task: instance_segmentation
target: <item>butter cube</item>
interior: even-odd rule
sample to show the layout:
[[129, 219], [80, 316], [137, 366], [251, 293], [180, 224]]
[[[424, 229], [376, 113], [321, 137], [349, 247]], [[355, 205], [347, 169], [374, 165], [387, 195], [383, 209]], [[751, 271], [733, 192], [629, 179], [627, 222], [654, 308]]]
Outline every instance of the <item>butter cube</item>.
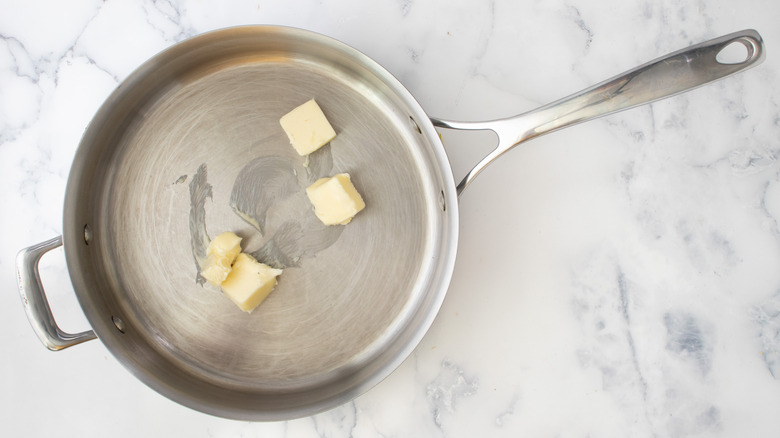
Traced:
[[312, 99], [294, 109], [285, 115], [280, 119], [280, 123], [287, 135], [291, 144], [301, 157], [307, 155], [315, 151], [335, 138], [336, 134], [317, 103]]
[[221, 284], [222, 290], [240, 309], [246, 312], [251, 312], [268, 296], [277, 283], [276, 277], [281, 274], [282, 270], [272, 268], [256, 260], [251, 256], [245, 253], [239, 253], [227, 277]]
[[205, 263], [201, 268], [201, 276], [214, 285], [219, 286], [227, 277], [236, 258], [241, 251], [240, 243], [242, 238], [229, 231], [222, 233], [214, 238], [209, 244], [207, 251], [207, 259]]
[[344, 173], [328, 178], [321, 178], [306, 189], [307, 194], [314, 207], [315, 214], [325, 225], [348, 224], [353, 217], [365, 207], [364, 201], [352, 183], [349, 174]]

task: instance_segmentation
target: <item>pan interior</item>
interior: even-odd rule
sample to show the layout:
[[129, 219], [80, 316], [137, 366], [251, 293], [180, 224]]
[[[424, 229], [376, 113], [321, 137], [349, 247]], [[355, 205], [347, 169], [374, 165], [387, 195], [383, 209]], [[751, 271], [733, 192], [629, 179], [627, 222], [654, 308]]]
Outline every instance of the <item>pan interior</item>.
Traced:
[[[82, 177], [80, 191], [92, 190], [92, 205], [73, 223], [90, 225], [92, 237], [87, 249], [95, 277], [90, 286], [101, 288], [99, 305], [80, 296], [85, 312], [110, 349], [121, 348], [138, 373], [158, 390], [177, 378], [203, 386], [199, 390], [225, 406], [228, 393], [242, 394], [242, 403], [286, 409], [288, 404], [320, 403], [318, 399], [348, 397], [365, 375], [340, 388], [320, 389], [359, 373], [377, 375], [402, 353], [411, 351], [437, 309], [448, 279], [447, 235], [452, 218], [442, 203], [451, 183], [426, 136], [409, 120], [421, 114], [384, 81], [338, 50], [311, 48], [305, 41], [294, 47], [261, 42], [256, 41], [223, 43], [192, 55], [161, 55], [159, 87], [143, 87], [150, 76], [141, 71], [129, 82], [142, 92], [126, 91], [107, 103], [132, 114], [120, 123], [110, 121], [116, 115], [99, 113], [79, 152], [94, 156], [96, 178]], [[214, 286], [199, 283], [197, 263], [210, 237], [231, 230], [243, 238], [242, 248], [262, 261], [285, 269], [275, 290], [253, 313], [243, 313]], [[347, 171], [367, 205], [348, 225], [323, 226], [314, 215], [304, 189], [317, 178]], [[278, 121], [283, 114], [314, 97], [337, 132], [337, 138], [307, 158], [296, 155]], [[109, 334], [109, 320], [122, 319], [122, 335]], [[248, 416], [205, 408], [209, 412], [242, 418]], [[283, 394], [304, 394], [285, 403]], [[183, 401], [198, 408], [209, 401]], [[165, 388], [169, 395], [189, 389]]]

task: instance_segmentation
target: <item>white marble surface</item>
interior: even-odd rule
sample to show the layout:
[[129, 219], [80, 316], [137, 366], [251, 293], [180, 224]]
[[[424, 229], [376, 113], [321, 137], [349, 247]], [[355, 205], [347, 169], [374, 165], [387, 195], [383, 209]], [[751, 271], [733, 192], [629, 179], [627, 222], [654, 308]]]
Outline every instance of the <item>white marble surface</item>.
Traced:
[[[0, 435], [11, 436], [472, 437], [476, 436], [643, 437], [770, 437], [780, 433], [780, 7], [774, 0], [681, 0], [425, 1], [421, 0], [249, 1], [1, 0], [0, 5], [0, 200], [0, 319], [5, 345], [0, 366]], [[757, 28], [767, 42], [767, 61], [755, 69], [685, 95], [558, 132], [516, 148], [488, 168], [462, 196], [459, 253], [451, 288], [435, 323], [415, 352], [385, 381], [347, 405], [310, 418], [274, 423], [247, 423], [216, 418], [181, 407], [142, 385], [96, 341], [53, 354], [40, 345], [26, 320], [16, 289], [14, 258], [19, 249], [60, 234], [64, 188], [80, 135], [103, 100], [133, 69], [160, 50], [186, 38], [216, 28], [249, 23], [290, 25], [317, 31], [346, 42], [379, 61], [408, 87], [430, 115], [474, 121], [511, 115], [534, 108], [678, 48], [744, 28]], [[72, 331], [87, 328], [68, 279], [62, 250], [46, 255], [40, 268], [58, 321]], [[445, 138], [457, 175], [486, 150], [472, 145], [490, 138], [448, 134]]]

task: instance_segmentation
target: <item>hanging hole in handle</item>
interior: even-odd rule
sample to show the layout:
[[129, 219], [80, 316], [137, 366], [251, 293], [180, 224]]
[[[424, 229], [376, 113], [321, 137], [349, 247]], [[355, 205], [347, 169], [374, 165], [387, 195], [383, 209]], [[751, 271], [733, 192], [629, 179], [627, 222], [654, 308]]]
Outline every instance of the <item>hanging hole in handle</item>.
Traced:
[[751, 49], [744, 41], [737, 40], [727, 45], [719, 51], [716, 57], [716, 61], [721, 64], [729, 65], [740, 64], [750, 59], [751, 55]]
[[84, 224], [84, 240], [87, 247], [92, 239], [92, 232], [91, 228], [88, 224]]

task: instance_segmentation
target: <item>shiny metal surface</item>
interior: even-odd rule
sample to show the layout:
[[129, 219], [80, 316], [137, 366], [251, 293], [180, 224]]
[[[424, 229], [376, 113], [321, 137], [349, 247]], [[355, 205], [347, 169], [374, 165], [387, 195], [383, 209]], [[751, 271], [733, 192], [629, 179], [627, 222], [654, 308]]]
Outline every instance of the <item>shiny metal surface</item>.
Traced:
[[[430, 326], [444, 298], [454, 266], [458, 226], [457, 196], [487, 164], [518, 143], [576, 123], [667, 97], [751, 67], [763, 59], [763, 43], [756, 31], [743, 31], [676, 52], [561, 100], [517, 117], [485, 122], [455, 122], [433, 119], [432, 124], [411, 95], [385, 70], [362, 54], [322, 35], [280, 27], [255, 26], [221, 30], [180, 43], [145, 63], [112, 94], [90, 124], [74, 159], [66, 192], [63, 239], [69, 271], [80, 303], [96, 334], [113, 354], [143, 382], [176, 402], [214, 415], [247, 420], [277, 420], [310, 415], [349, 401], [384, 378], [409, 355]], [[244, 250], [285, 269], [273, 294], [253, 314], [243, 314], [216, 289], [198, 282], [198, 259], [208, 238], [229, 229], [244, 237]], [[336, 231], [319, 226], [301, 193], [314, 178], [347, 171], [368, 205], [348, 226]], [[283, 114], [312, 97], [316, 99], [339, 134], [326, 150], [306, 161], [293, 152], [277, 121]], [[494, 130], [499, 136], [498, 147], [475, 166], [457, 187], [435, 127]], [[719, 64], [715, 58], [724, 47], [736, 42], [747, 47], [747, 60], [734, 64]]]
[[[380, 66], [349, 47], [320, 35], [293, 29], [260, 26], [228, 29], [200, 36], [171, 48], [146, 63], [119, 87], [95, 116], [79, 147], [68, 183], [64, 216], [64, 244], [69, 271], [81, 306], [100, 339], [125, 366], [148, 385], [177, 402], [208, 413], [237, 419], [276, 420], [312, 414], [351, 400], [386, 376], [408, 356], [430, 326], [448, 288], [457, 244], [457, 202], [450, 168], [437, 134], [412, 96]], [[204, 240], [226, 230], [240, 234], [244, 251], [268, 257], [286, 268], [274, 293], [250, 315], [242, 312], [215, 287], [198, 283], [197, 258]], [[348, 171], [368, 206], [345, 227], [325, 229], [315, 218], [303, 190], [314, 178]], [[294, 152], [278, 122], [279, 117], [310, 98], [315, 98], [339, 134], [323, 154], [306, 161]], [[84, 241], [84, 228], [91, 230], [89, 242]], [[252, 202], [268, 203], [253, 209]]]
[[[729, 76], [759, 64], [765, 57], [762, 37], [754, 30], [743, 30], [692, 46], [672, 53], [647, 63], [579, 92], [524, 114], [504, 119], [481, 122], [460, 122], [432, 119], [434, 125], [445, 128], [476, 130], [493, 130], [499, 138], [497, 147], [470, 170], [457, 187], [458, 195], [490, 163], [511, 148], [527, 140], [576, 124], [672, 96]], [[733, 44], [743, 45], [746, 50], [745, 58], [734, 63], [723, 63], [718, 60], [718, 54]]]
[[62, 237], [58, 237], [24, 249], [17, 254], [17, 276], [19, 291], [26, 313], [35, 333], [48, 349], [56, 351], [91, 340], [96, 339], [95, 333], [91, 330], [73, 334], [64, 332], [56, 323], [44, 291], [38, 268], [39, 261], [44, 254], [62, 245]]

